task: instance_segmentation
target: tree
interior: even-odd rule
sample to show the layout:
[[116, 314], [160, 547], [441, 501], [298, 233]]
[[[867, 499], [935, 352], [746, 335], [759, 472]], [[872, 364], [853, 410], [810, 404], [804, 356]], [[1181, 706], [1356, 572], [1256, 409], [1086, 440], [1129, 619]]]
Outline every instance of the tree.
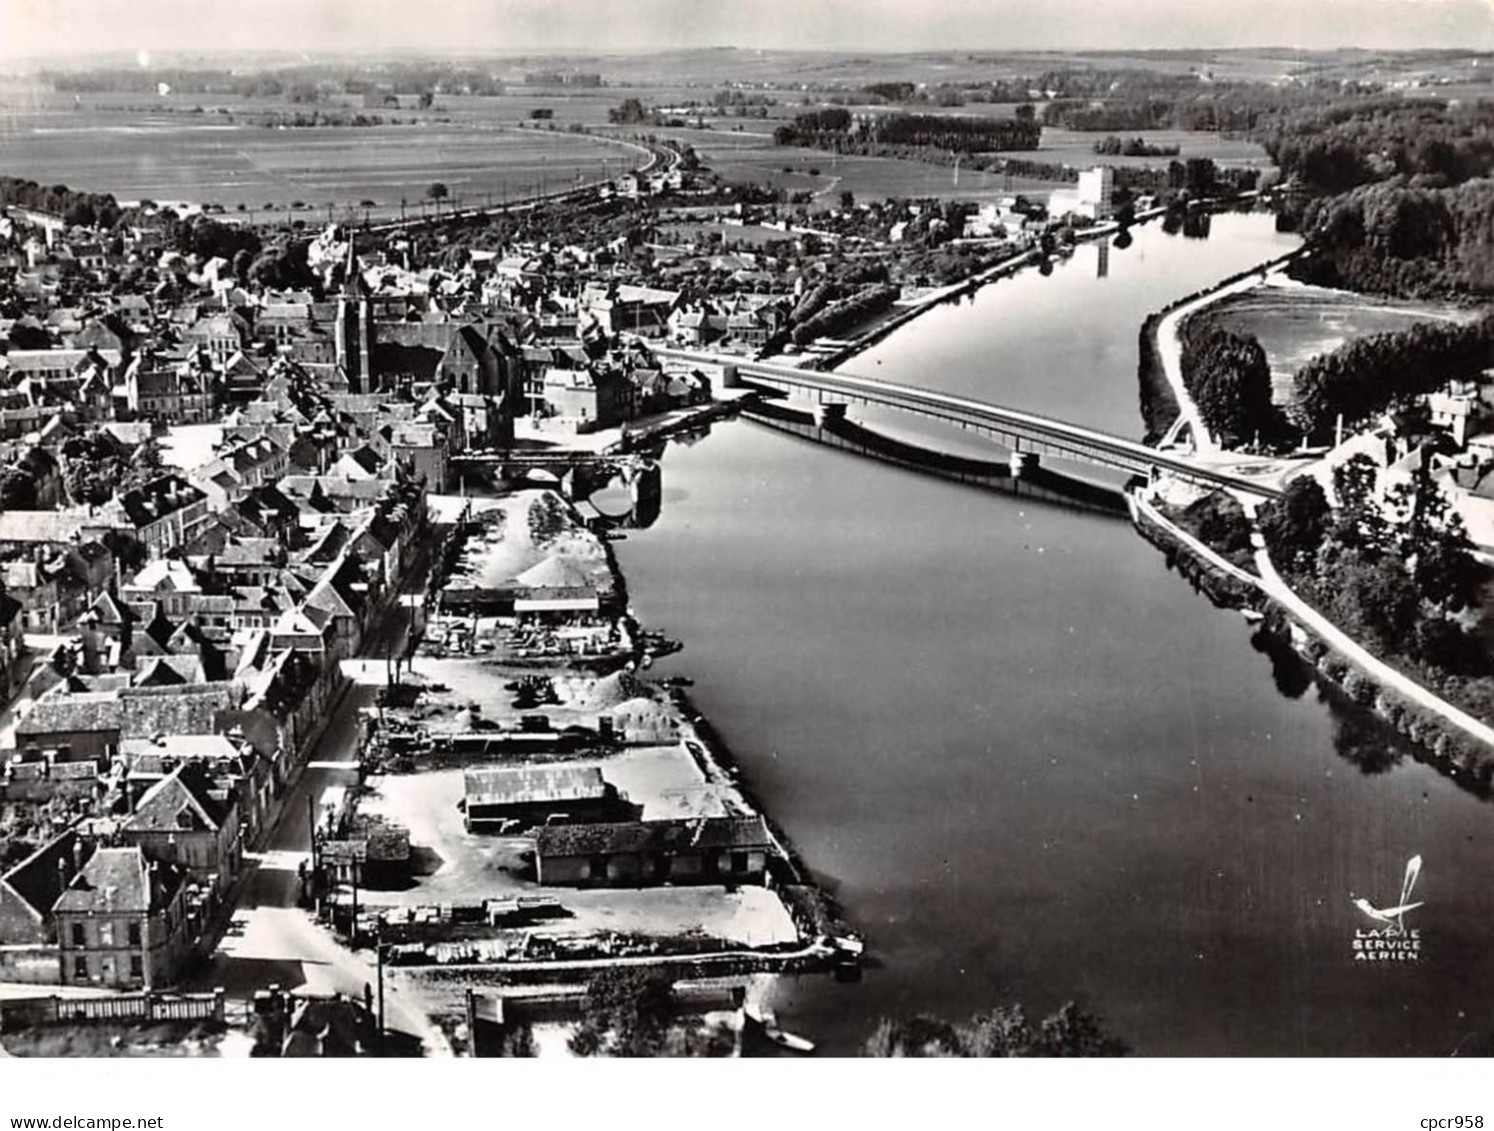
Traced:
[[33, 510], [37, 508], [38, 500], [35, 479], [20, 468], [11, 466], [0, 470], [0, 510]]
[[1272, 441], [1285, 435], [1284, 419], [1273, 404], [1269, 362], [1257, 337], [1232, 332], [1206, 316], [1185, 323], [1183, 334], [1183, 377], [1208, 428], [1228, 447], [1258, 439]]
[[1389, 550], [1391, 540], [1388, 523], [1376, 497], [1379, 468], [1369, 456], [1360, 453], [1335, 468], [1333, 473], [1334, 493], [1339, 503], [1332, 520], [1330, 530], [1331, 538], [1342, 547], [1374, 553]]
[[1259, 526], [1270, 550], [1279, 555], [1283, 565], [1289, 568], [1301, 568], [1312, 559], [1324, 541], [1330, 510], [1325, 494], [1315, 478], [1304, 475], [1290, 481], [1281, 497], [1261, 506], [1257, 513]]
[[864, 1046], [865, 1054], [874, 1057], [1107, 1057], [1126, 1055], [1125, 1043], [1105, 1031], [1099, 1020], [1070, 1001], [1033, 1029], [1020, 1005], [999, 1007], [959, 1025], [923, 1015], [900, 1021], [883, 1020]]
[[667, 978], [643, 968], [608, 968], [594, 976], [588, 984], [581, 1022], [570, 1041], [572, 1051], [581, 1056], [656, 1056], [664, 1049], [672, 1016], [672, 982]]
[[1406, 652], [1414, 649], [1413, 633], [1419, 618], [1421, 603], [1420, 593], [1404, 563], [1389, 555], [1370, 558], [1361, 553], [1347, 552], [1338, 558], [1327, 602], [1335, 621], [1354, 635], [1367, 635], [1382, 652]]
[[1457, 611], [1474, 603], [1484, 572], [1472, 555], [1473, 548], [1461, 519], [1453, 509], [1450, 501], [1433, 478], [1429, 464], [1424, 460], [1414, 471], [1410, 480], [1396, 484], [1388, 494], [1387, 503], [1396, 520], [1398, 549], [1404, 560], [1411, 562], [1412, 575], [1424, 597], [1448, 611]]
[[1471, 544], [1459, 521], [1456, 526], [1426, 544], [1416, 555], [1413, 568], [1413, 576], [1424, 597], [1447, 612], [1457, 612], [1474, 605], [1486, 571], [1473, 556]]
[[639, 99], [631, 97], [624, 100], [619, 106], [609, 109], [608, 114], [609, 121], [614, 124], [626, 125], [643, 123], [649, 120], [650, 114], [648, 110]]

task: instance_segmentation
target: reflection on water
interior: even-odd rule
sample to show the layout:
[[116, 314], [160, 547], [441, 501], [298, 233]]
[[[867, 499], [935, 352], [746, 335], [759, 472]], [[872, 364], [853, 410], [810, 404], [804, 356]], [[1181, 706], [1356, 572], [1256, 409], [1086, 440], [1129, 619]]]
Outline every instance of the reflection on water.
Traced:
[[1263, 627], [1252, 634], [1251, 643], [1256, 650], [1265, 654], [1270, 659], [1273, 680], [1277, 689], [1286, 699], [1298, 699], [1314, 684], [1310, 670], [1293, 649], [1280, 636]]
[[[959, 1017], [1013, 999], [1038, 1016], [1075, 997], [1142, 1054], [1445, 1054], [1479, 1048], [1494, 1024], [1494, 831], [1489, 808], [1317, 694], [1241, 620], [1197, 597], [1125, 523], [953, 484], [736, 422], [694, 446], [670, 448], [662, 462], [674, 495], [654, 524], [616, 547], [641, 619], [686, 645], [660, 668], [695, 679], [694, 698], [736, 751], [746, 781], [864, 930], [878, 962], [856, 986], [815, 978], [786, 984], [777, 1005], [781, 1023], [833, 1052], [856, 1051], [882, 1015]], [[1208, 242], [1186, 241], [1149, 226], [1099, 280], [1083, 248], [1044, 281], [1035, 271], [983, 290], [973, 303], [938, 308], [852, 364], [857, 372], [914, 380], [1134, 434], [1135, 327], [1149, 308], [1273, 255], [1282, 242], [1267, 217], [1217, 216]], [[1421, 961], [1370, 965], [1355, 961], [1352, 940], [1363, 919], [1350, 897], [1394, 898], [1408, 857], [1424, 856]]]

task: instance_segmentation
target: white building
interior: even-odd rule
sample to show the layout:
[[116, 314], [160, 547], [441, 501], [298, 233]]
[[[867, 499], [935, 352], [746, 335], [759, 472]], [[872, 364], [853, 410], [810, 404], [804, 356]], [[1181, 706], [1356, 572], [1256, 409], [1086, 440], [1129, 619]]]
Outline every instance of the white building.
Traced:
[[1106, 219], [1111, 215], [1114, 186], [1114, 169], [1108, 166], [1098, 166], [1079, 174], [1077, 193], [1077, 211], [1098, 220]]

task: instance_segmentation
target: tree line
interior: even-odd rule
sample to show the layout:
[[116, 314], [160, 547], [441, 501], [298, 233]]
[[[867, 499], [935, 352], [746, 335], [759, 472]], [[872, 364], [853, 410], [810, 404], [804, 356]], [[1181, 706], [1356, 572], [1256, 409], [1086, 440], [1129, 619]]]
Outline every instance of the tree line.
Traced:
[[64, 185], [45, 186], [30, 180], [8, 176], [0, 176], [0, 206], [15, 206], [60, 216], [71, 226], [113, 228], [121, 218], [122, 210], [113, 194], [95, 193], [73, 190]]
[[1469, 324], [1420, 322], [1405, 330], [1382, 333], [1350, 340], [1335, 350], [1312, 358], [1294, 374], [1292, 416], [1299, 430], [1317, 440], [1328, 441], [1341, 415], [1346, 425], [1357, 424], [1395, 404], [1432, 391], [1454, 380], [1473, 378], [1494, 362], [1494, 314]]
[[1282, 497], [1259, 508], [1258, 524], [1278, 567], [1343, 629], [1377, 653], [1477, 713], [1486, 711], [1494, 694], [1487, 647], [1461, 624], [1457, 614], [1475, 604], [1487, 571], [1475, 558], [1464, 526], [1424, 460], [1408, 477], [1381, 491], [1380, 470], [1368, 456], [1357, 455], [1333, 470], [1333, 490], [1338, 504], [1332, 507], [1321, 485], [1309, 475], [1292, 480]]
[[1343, 192], [1362, 184], [1397, 176], [1418, 177], [1431, 187], [1446, 186], [1488, 175], [1494, 168], [1494, 104], [1479, 102], [1466, 105], [1426, 99], [1408, 100], [1385, 96], [1367, 99], [1361, 98], [1282, 113], [1257, 129], [1256, 136], [1287, 178], [1294, 177], [1315, 194]]
[[843, 153], [855, 145], [916, 147], [958, 153], [1037, 149], [1042, 127], [1028, 118], [994, 119], [963, 115], [941, 115], [902, 113], [854, 117], [844, 108], [832, 107], [797, 115], [793, 122], [779, 126], [773, 135], [777, 145], [815, 147]]
[[1297, 265], [1296, 276], [1305, 281], [1366, 292], [1418, 298], [1451, 295], [1486, 295], [1494, 293], [1494, 180], [1470, 180], [1451, 187], [1425, 187], [1413, 179], [1397, 178], [1388, 182], [1360, 186], [1346, 193], [1312, 201], [1304, 208], [1302, 226], [1314, 242], [1314, 254]]
[[1205, 312], [1183, 321], [1180, 331], [1182, 377], [1207, 429], [1227, 448], [1252, 442], [1274, 444], [1285, 438], [1290, 430], [1280, 410], [1273, 404], [1270, 368], [1265, 351], [1255, 335], [1236, 333]]
[[1281, 168], [1293, 193], [1284, 201], [1283, 222], [1306, 233], [1316, 252], [1298, 263], [1293, 272], [1302, 280], [1361, 291], [1411, 297], [1453, 294], [1485, 295], [1494, 290], [1494, 163], [1494, 103], [1469, 104], [1383, 97], [1354, 99], [1280, 115], [1255, 134]]
[[1110, 135], [1094, 143], [1093, 149], [1096, 154], [1150, 157], [1176, 157], [1180, 152], [1180, 145], [1150, 143], [1140, 137], [1123, 138], [1116, 135]]
[[795, 344], [803, 345], [817, 338], [852, 327], [890, 308], [899, 294], [898, 288], [886, 284], [870, 286], [844, 298], [832, 302], [807, 316], [794, 327], [791, 335]]

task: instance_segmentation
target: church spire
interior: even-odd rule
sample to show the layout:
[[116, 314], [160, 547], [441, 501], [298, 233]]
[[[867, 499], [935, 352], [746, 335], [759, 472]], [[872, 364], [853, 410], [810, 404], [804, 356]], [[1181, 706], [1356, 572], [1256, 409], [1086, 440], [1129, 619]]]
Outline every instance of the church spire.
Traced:
[[361, 263], [357, 257], [355, 239], [350, 231], [348, 242], [348, 246], [343, 287], [343, 296], [351, 298], [359, 298], [366, 297], [367, 290], [362, 275]]

